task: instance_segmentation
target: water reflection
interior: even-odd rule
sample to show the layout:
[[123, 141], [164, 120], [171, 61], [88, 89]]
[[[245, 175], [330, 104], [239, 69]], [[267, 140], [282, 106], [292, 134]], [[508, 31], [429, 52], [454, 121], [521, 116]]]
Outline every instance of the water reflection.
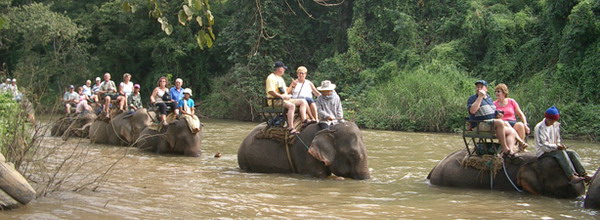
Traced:
[[[189, 219], [219, 217], [346, 218], [368, 217], [383, 218], [501, 218], [589, 218], [598, 214], [596, 211], [584, 210], [580, 200], [561, 200], [509, 192], [457, 189], [432, 186], [425, 180], [428, 173], [444, 156], [463, 147], [462, 139], [458, 135], [364, 130], [364, 136], [368, 151], [372, 179], [364, 181], [317, 179], [298, 175], [256, 174], [239, 172], [237, 161], [237, 149], [242, 140], [256, 124], [231, 121], [211, 120], [205, 122], [204, 135], [202, 145], [203, 155], [199, 158], [157, 155], [119, 147], [96, 145], [87, 145], [100, 158], [112, 158], [120, 154], [128, 154], [108, 182], [96, 192], [87, 191], [82, 193], [62, 192], [35, 201], [24, 208], [0, 213], [0, 218], [32, 218], [36, 219], [59, 218], [103, 219], [112, 218], [136, 219], [173, 218], [184, 218]], [[592, 171], [600, 166], [598, 144], [573, 142], [574, 149], [579, 152], [587, 169]], [[48, 143], [61, 140], [54, 138], [49, 138]], [[223, 155], [219, 158], [212, 157], [217, 152]]]

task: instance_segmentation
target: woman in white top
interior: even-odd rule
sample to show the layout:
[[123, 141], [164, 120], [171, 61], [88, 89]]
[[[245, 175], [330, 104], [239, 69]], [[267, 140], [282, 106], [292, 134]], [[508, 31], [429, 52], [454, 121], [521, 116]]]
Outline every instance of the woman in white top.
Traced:
[[124, 97], [130, 96], [133, 91], [133, 88], [134, 84], [129, 80], [131, 80], [131, 76], [129, 73], [125, 73], [123, 76], [123, 83], [122, 81], [119, 85], [119, 90], [121, 94], [121, 95], [126, 96]]
[[297, 75], [298, 79], [292, 81], [290, 85], [287, 90], [289, 94], [292, 94], [292, 99], [305, 99], [309, 106], [309, 111], [307, 111], [309, 118], [309, 122], [317, 122], [319, 121], [318, 117], [317, 108], [315, 101], [313, 98], [313, 94], [318, 97], [322, 94], [317, 90], [317, 89], [312, 82], [306, 79], [307, 72], [307, 68], [303, 66], [297, 67]]
[[[166, 94], [169, 94], [169, 90], [167, 87], [167, 78], [165, 77], [160, 77], [157, 83], [157, 86], [153, 91], [150, 97], [150, 103], [155, 105], [158, 106], [160, 119], [162, 121], [163, 125], [167, 125], [166, 119], [167, 109], [167, 105], [171, 105], [171, 110], [175, 109], [174, 103], [170, 101], [170, 97], [168, 98], [163, 96]], [[165, 100], [169, 100], [169, 101], [163, 101]]]

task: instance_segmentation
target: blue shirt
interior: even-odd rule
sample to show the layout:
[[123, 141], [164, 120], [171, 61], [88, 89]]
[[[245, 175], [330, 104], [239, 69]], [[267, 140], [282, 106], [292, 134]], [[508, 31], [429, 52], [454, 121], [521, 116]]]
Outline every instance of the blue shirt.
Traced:
[[171, 99], [175, 100], [176, 103], [183, 99], [183, 91], [184, 89], [182, 88], [178, 90], [177, 91], [176, 87], [172, 87], [169, 91], [170, 97], [171, 95]]
[[470, 114], [470, 109], [473, 104], [476, 100], [478, 95], [476, 94], [469, 97], [467, 104], [467, 110], [469, 113], [469, 119], [472, 120], [479, 120], [494, 119], [496, 115], [496, 108], [492, 100], [489, 95], [485, 95], [487, 96], [482, 100], [479, 110], [474, 114]]
[[186, 101], [185, 99], [181, 99], [178, 103], [178, 108], [180, 108], [184, 106], [185, 105], [187, 105], [190, 109], [194, 107], [195, 105], [195, 104], [194, 100], [190, 98]]

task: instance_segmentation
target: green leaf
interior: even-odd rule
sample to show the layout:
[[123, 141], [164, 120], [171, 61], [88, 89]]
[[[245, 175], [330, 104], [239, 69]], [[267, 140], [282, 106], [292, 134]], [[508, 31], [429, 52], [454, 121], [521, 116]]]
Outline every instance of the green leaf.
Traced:
[[167, 35], [171, 35], [173, 31], [173, 27], [172, 25], [167, 23], [166, 27], [165, 27], [164, 31]]
[[207, 10], [211, 10], [210, 9], [209, 1], [208, 0], [204, 0], [204, 5], [206, 6]]
[[203, 39], [200, 35], [200, 34], [199, 32], [196, 36], [196, 40], [198, 45], [199, 45], [200, 49], [204, 50], [202, 49], [204, 49], [203, 43], [204, 45], [203, 40]]
[[130, 4], [128, 3], [130, 2], [124, 2], [122, 5], [122, 7], [123, 11], [131, 13], [132, 12], [132, 8]]
[[206, 13], [208, 22], [210, 26], [214, 25], [214, 17], [209, 9], [208, 11], [207, 9]]
[[213, 44], [213, 41], [209, 35], [204, 32], [203, 33], [206, 44], [208, 48], [211, 48]]
[[183, 10], [187, 16], [187, 17], [191, 18], [193, 16], [193, 12], [192, 11], [187, 5], [183, 5]]
[[187, 16], [183, 10], [180, 10], [178, 14], [178, 20], [180, 24], [184, 26], [186, 25], [186, 21], [188, 17]]
[[4, 26], [6, 20], [4, 18], [0, 17], [0, 30], [2, 30]]
[[202, 17], [201, 16], [197, 16], [196, 19], [197, 22], [200, 27], [204, 26], [203, 25]]
[[201, 0], [193, 0], [193, 6], [195, 9], [195, 10], [199, 11], [203, 9], [203, 4]]
[[208, 32], [213, 40], [217, 39], [216, 38], [212, 30], [212, 27], [209, 27], [207, 28]]

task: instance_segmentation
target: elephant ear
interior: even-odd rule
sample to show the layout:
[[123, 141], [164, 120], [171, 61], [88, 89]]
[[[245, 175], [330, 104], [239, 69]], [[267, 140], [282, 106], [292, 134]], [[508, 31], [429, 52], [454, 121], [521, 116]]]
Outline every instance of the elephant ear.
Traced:
[[523, 190], [536, 195], [540, 194], [541, 190], [542, 189], [538, 186], [541, 184], [537, 175], [537, 171], [536, 166], [534, 166], [535, 162], [531, 162], [524, 165], [519, 169], [517, 177], [517, 185], [521, 186]]
[[332, 162], [335, 158], [335, 149], [334, 147], [335, 143], [334, 130], [323, 130], [318, 132], [317, 132], [308, 150], [309, 154], [318, 160], [323, 162], [326, 166], [330, 166]]

